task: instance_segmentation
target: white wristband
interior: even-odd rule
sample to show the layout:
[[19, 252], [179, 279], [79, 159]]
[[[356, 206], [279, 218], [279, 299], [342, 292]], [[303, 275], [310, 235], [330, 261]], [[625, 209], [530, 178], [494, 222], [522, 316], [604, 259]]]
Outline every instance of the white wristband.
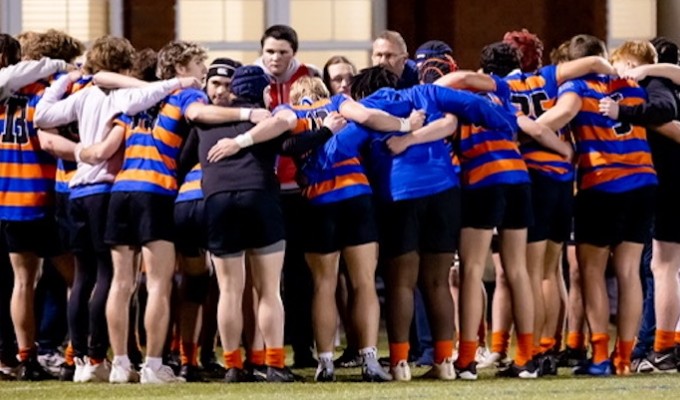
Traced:
[[251, 116], [252, 110], [251, 108], [240, 108], [240, 120], [243, 121], [249, 121]]
[[401, 118], [400, 121], [400, 126], [399, 131], [402, 132], [409, 132], [411, 131], [411, 127], [410, 120], [407, 118]]
[[240, 148], [243, 148], [248, 147], [254, 144], [254, 142], [252, 136], [249, 132], [235, 136], [234, 140]]

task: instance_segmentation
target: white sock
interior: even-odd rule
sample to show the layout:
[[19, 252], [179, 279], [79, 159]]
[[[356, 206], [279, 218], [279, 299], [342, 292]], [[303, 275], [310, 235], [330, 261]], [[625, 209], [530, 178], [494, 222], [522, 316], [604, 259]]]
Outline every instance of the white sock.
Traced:
[[333, 360], [333, 352], [321, 352], [323, 353], [318, 353], [318, 360], [320, 361], [324, 361], [328, 362]]
[[114, 354], [113, 360], [113, 364], [120, 366], [126, 369], [130, 369], [131, 367], [131, 363], [129, 358], [128, 355], [115, 356]]
[[377, 349], [374, 347], [366, 347], [359, 350], [359, 354], [365, 359], [370, 358], [377, 359]]
[[154, 371], [158, 371], [161, 368], [162, 364], [162, 358], [160, 357], [148, 357], [148, 355], [145, 359], [145, 367], [149, 368]]

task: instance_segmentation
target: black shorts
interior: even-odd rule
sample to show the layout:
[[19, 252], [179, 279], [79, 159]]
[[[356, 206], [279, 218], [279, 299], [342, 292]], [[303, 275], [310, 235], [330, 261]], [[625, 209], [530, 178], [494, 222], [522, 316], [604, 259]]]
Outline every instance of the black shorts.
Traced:
[[680, 176], [677, 181], [670, 184], [660, 180], [657, 193], [656, 200], [654, 224], [654, 239], [667, 242], [680, 243]]
[[208, 241], [207, 247], [210, 252], [218, 256], [237, 253], [247, 249], [255, 249], [271, 245], [285, 239], [285, 227], [278, 194], [262, 190], [243, 190], [245, 191], [222, 192], [214, 194], [205, 200], [205, 213]]
[[575, 239], [578, 244], [589, 244], [597, 246], [615, 246], [623, 242], [645, 243], [650, 239], [654, 210], [656, 186], [646, 186], [635, 190], [621, 193], [611, 193], [594, 190], [582, 190], [577, 193], [575, 204]]
[[531, 191], [529, 184], [519, 184], [515, 185], [497, 185], [475, 189], [462, 189], [462, 227], [482, 229], [520, 229], [530, 227], [533, 223]]
[[570, 237], [573, 213], [573, 181], [561, 182], [550, 178], [533, 171], [529, 171], [532, 181], [531, 188], [534, 222], [528, 229], [528, 243], [549, 240], [559, 243], [567, 241]]
[[56, 193], [55, 202], [55, 218], [58, 231], [58, 235], [62, 248], [66, 249], [70, 249], [70, 245], [72, 241], [71, 236], [73, 229], [70, 218], [69, 213], [70, 202], [69, 197], [69, 193]]
[[319, 205], [308, 204], [306, 208], [305, 225], [305, 238], [304, 242], [305, 252], [325, 254], [335, 252], [349, 246], [355, 246], [378, 241], [378, 231], [375, 219], [375, 214], [371, 196], [366, 195], [352, 198], [334, 203]]
[[207, 239], [204, 209], [204, 199], [197, 199], [199, 200], [186, 201], [175, 204], [174, 213], [174, 220], [176, 232], [175, 239], [175, 246], [177, 251], [182, 255], [186, 257], [197, 257], [201, 255], [202, 249], [206, 248]]
[[105, 237], [106, 243], [110, 245], [119, 245], [140, 246], [153, 241], [161, 240], [173, 242], [175, 237], [174, 218], [174, 197], [144, 192], [112, 192], [108, 214], [108, 222]]
[[452, 253], [457, 250], [460, 228], [460, 188], [454, 188], [426, 197], [378, 204], [378, 210], [380, 229], [380, 247], [381, 255], [388, 258], [393, 258], [414, 251], [425, 253]]
[[108, 223], [107, 219], [109, 207], [110, 193], [103, 193], [72, 199], [70, 200], [69, 213], [72, 228], [71, 235], [71, 249], [75, 252], [106, 252], [110, 251], [110, 246], [106, 244], [104, 238]]
[[44, 258], [54, 257], [66, 253], [66, 249], [62, 245], [61, 241], [58, 236], [59, 232], [53, 213], [51, 212], [45, 217], [37, 220], [25, 221], [1, 221], [0, 223], [2, 238], [6, 244], [6, 248], [9, 253], [32, 253]]

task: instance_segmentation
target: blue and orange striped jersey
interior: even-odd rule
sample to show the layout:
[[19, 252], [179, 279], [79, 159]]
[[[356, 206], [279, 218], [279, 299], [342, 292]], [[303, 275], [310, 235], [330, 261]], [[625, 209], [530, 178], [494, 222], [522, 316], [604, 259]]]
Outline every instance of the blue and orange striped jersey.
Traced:
[[646, 92], [634, 82], [602, 75], [589, 75], [580, 79], [567, 82], [559, 87], [559, 95], [574, 93], [579, 96], [582, 102], [581, 108], [576, 117], [570, 122], [576, 142], [578, 181], [579, 190], [592, 189], [608, 192], [619, 193], [658, 183], [644, 127], [619, 122], [602, 115], [599, 111], [599, 100], [609, 96], [623, 105], [632, 106], [646, 102]]
[[41, 150], [36, 130], [33, 124], [33, 118], [35, 107], [48, 84], [49, 80], [41, 80], [24, 87], [0, 105], [0, 131], [1, 135], [0, 146], [0, 220], [21, 221], [35, 220], [46, 216], [49, 208], [53, 206], [56, 160], [47, 153]]
[[[331, 141], [303, 156], [298, 162], [300, 166], [299, 171], [302, 175], [299, 179], [302, 187], [303, 193], [312, 204], [324, 204], [336, 202], [372, 192], [363, 167], [360, 162], [358, 150], [342, 153], [338, 152], [337, 146]], [[279, 106], [274, 112], [284, 108], [293, 111], [297, 117], [297, 125], [292, 131], [293, 135], [316, 130], [321, 128], [325, 117], [330, 113], [338, 110], [342, 103], [347, 99], [343, 96], [333, 96], [333, 97], [312, 103], [293, 106], [285, 105]], [[351, 134], [354, 129], [359, 129], [355, 124], [351, 123], [334, 136]]]
[[[544, 112], [553, 107], [557, 99], [558, 89], [557, 66], [551, 65], [543, 67], [534, 73], [526, 73], [519, 71], [508, 75], [505, 79], [509, 86], [511, 93], [510, 100], [523, 114], [534, 120], [541, 116]], [[574, 172], [573, 165], [562, 156], [545, 148], [533, 140], [520, 142], [520, 150], [528, 168], [548, 177], [560, 181], [568, 181], [573, 180]], [[569, 139], [559, 131], [557, 135], [563, 140]]]
[[180, 187], [175, 202], [178, 203], [197, 200], [202, 200], [204, 197], [201, 186], [202, 172], [200, 164], [196, 164], [186, 176], [184, 181]]
[[[516, 140], [517, 125], [512, 129], [499, 129], [477, 124], [465, 124], [460, 127], [459, 138], [459, 149], [463, 184], [465, 188], [474, 189], [492, 185], [509, 184], [530, 183], [527, 167], [521, 156]], [[497, 105], [513, 118], [516, 111], [510, 104], [510, 92], [507, 82], [495, 77], [497, 88], [495, 92], [484, 94], [487, 100]]]
[[[61, 193], [68, 194], [70, 191], [69, 186], [69, 182], [75, 173], [77, 167], [77, 163], [72, 161], [66, 161], [62, 159], [57, 159], [57, 169], [55, 181], [55, 189], [57, 193]], [[67, 92], [64, 97], [74, 93], [92, 84], [92, 75], [82, 76], [78, 81], [73, 83]], [[74, 141], [78, 136], [78, 122], [74, 122], [58, 129], [60, 134]]]
[[188, 133], [188, 124], [184, 116], [187, 107], [195, 102], [209, 103], [204, 92], [194, 89], [184, 89], [176, 91], [161, 102], [156, 116], [151, 112], [141, 113], [134, 117], [122, 116], [118, 119], [118, 123], [126, 126], [124, 160], [120, 171], [116, 177], [112, 191], [148, 192], [163, 195], [176, 196], [178, 189], [176, 172], [177, 168], [177, 159], [182, 145]]
[[[458, 168], [452, 160], [450, 147], [444, 140], [412, 146], [399, 156], [393, 156], [383, 142], [388, 135], [374, 138], [371, 144], [369, 164], [371, 171], [371, 177], [381, 198], [394, 201], [424, 197], [435, 194], [459, 185]], [[365, 106], [381, 109], [399, 117], [407, 117], [413, 109], [426, 111], [428, 124], [446, 113], [457, 115], [460, 124], [481, 124], [491, 126], [501, 131], [515, 131], [517, 126], [515, 117], [502, 108], [474, 94], [433, 85], [419, 85], [412, 88], [402, 90], [382, 89], [361, 101]]]

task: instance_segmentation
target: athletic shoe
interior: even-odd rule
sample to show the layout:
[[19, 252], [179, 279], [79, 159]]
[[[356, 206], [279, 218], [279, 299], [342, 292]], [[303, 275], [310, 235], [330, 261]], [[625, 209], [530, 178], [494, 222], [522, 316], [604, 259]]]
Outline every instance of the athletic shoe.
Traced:
[[72, 382], [74, 381], [75, 369], [75, 364], [73, 365], [68, 365], [68, 364], [64, 362], [60, 367], [59, 373], [58, 377], [59, 381], [65, 381]]
[[109, 375], [109, 382], [114, 384], [123, 383], [138, 383], [140, 380], [140, 374], [135, 370], [131, 366], [127, 368], [115, 362], [111, 363], [111, 371]]
[[198, 366], [190, 365], [181, 365], [179, 376], [187, 382], [206, 382], [202, 374], [201, 375], [201, 370]]
[[206, 360], [201, 362], [202, 369], [204, 376], [209, 379], [213, 379], [217, 380], [219, 379], [223, 379], [226, 372], [226, 368], [216, 361], [216, 359], [211, 360]]
[[334, 365], [332, 360], [325, 360], [319, 359], [314, 379], [317, 382], [335, 382]]
[[[179, 352], [171, 352], [167, 354], [166, 354], [163, 359], [163, 364], [168, 366], [174, 371], [172, 372], [176, 375], [180, 373], [179, 372], [181, 367], [181, 358]], [[143, 369], [143, 364], [142, 367]]]
[[556, 376], [558, 372], [557, 369], [558, 362], [557, 361], [557, 357], [551, 350], [536, 357], [536, 361], [539, 368], [539, 376], [546, 376], [551, 375]]
[[678, 373], [677, 360], [674, 347], [661, 352], [652, 351], [646, 358], [641, 361], [635, 371], [642, 373], [649, 373], [653, 372], [662, 373]]
[[149, 367], [143, 366], [141, 370], [141, 374], [140, 382], [143, 384], [160, 384], [177, 383], [181, 383], [185, 382], [184, 378], [179, 377], [175, 375], [173, 370], [170, 366], [162, 365], [159, 369], [155, 371]]
[[[81, 370], [79, 375], [78, 370], [78, 365], [76, 362], [76, 371], [74, 379], [74, 382], [104, 382], [108, 382], [110, 377], [111, 369], [111, 365], [108, 360], [104, 360], [103, 362], [93, 365], [88, 357], [85, 357], [85, 366]], [[78, 381], [75, 379], [79, 379]]]
[[7, 375], [4, 371], [0, 371], [0, 381], [14, 381], [15, 379], [12, 375], [8, 374]]
[[[483, 346], [478, 346], [475, 356], [475, 362], [480, 363], [487, 359], [491, 354], [487, 347]], [[454, 362], [457, 358], [457, 351], [454, 351]]]
[[243, 369], [233, 367], [226, 370], [224, 377], [223, 382], [228, 383], [235, 383], [248, 382], [248, 378], [246, 374]]
[[422, 378], [427, 379], [450, 380], [456, 380], [456, 373], [454, 365], [454, 360], [451, 358], [445, 358], [441, 363], [437, 364], [435, 363], [432, 368], [423, 375], [422, 374]]
[[73, 382], [79, 382], [77, 383], [83, 382], [81, 377], [82, 377], [85, 367], [86, 369], [86, 364], [85, 360], [81, 357], [74, 357], [73, 359], [75, 368], [73, 378]]
[[477, 363], [473, 361], [468, 365], [466, 367], [460, 368], [456, 366], [455, 371], [458, 378], [464, 380], [477, 380], [478, 378], [477, 367]]
[[511, 364], [512, 360], [507, 357], [507, 354], [496, 352], [494, 352], [489, 354], [487, 358], [481, 362], [479, 362], [475, 368], [482, 369], [488, 368], [494, 366], [499, 369], [505, 369]]
[[575, 375], [605, 376], [609, 376], [612, 375], [612, 362], [608, 359], [599, 363], [593, 363], [592, 358], [579, 366], [575, 367], [573, 371]]
[[29, 359], [19, 363], [16, 376], [17, 380], [24, 381], [39, 381], [55, 379], [55, 377], [44, 369], [39, 363], [36, 359]]
[[398, 381], [410, 381], [412, 377], [410, 367], [406, 360], [401, 360], [395, 365], [390, 368], [390, 373], [393, 378], [393, 380]]
[[364, 357], [364, 361], [362, 367], [362, 380], [365, 382], [383, 382], [392, 381], [393, 379], [391, 375], [385, 371], [376, 358], [372, 357]]
[[248, 379], [252, 382], [267, 382], [267, 365], [255, 365], [249, 364], [245, 369]]
[[516, 378], [527, 379], [534, 379], [538, 377], [539, 373], [539, 369], [534, 360], [529, 360], [525, 365], [519, 366], [513, 362], [509, 365], [507, 369], [498, 372], [495, 376], [502, 377]]
[[587, 362], [587, 353], [586, 349], [574, 349], [567, 346], [564, 350], [559, 353], [557, 357], [558, 363], [558, 367], [563, 367], [574, 368], [582, 365]]
[[292, 371], [287, 367], [279, 368], [268, 366], [267, 369], [267, 382], [293, 382], [297, 380], [301, 381], [303, 378], [292, 373]]
[[363, 361], [358, 351], [349, 348], [345, 348], [341, 356], [334, 361], [334, 366], [337, 368], [356, 368], [361, 366]]
[[37, 355], [37, 359], [38, 363], [43, 367], [43, 369], [55, 377], [58, 377], [60, 369], [61, 364], [64, 363], [65, 359], [63, 355], [57, 351], [51, 351], [51, 352]]

